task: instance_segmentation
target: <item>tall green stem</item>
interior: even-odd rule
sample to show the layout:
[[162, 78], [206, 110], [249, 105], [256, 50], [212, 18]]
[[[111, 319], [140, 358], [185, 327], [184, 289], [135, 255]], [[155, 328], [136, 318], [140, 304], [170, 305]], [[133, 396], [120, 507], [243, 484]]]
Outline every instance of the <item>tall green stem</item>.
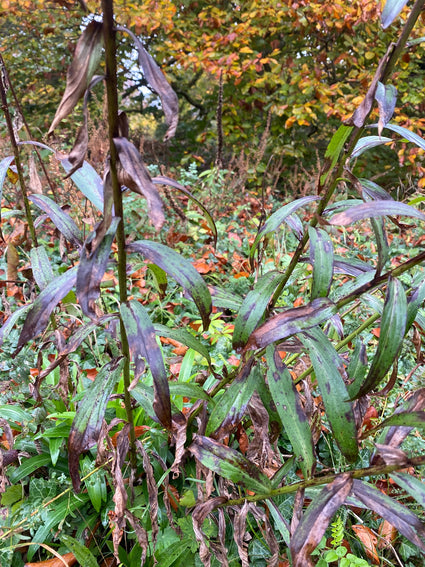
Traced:
[[[121, 219], [116, 235], [118, 254], [118, 268], [119, 296], [121, 304], [125, 303], [127, 299], [126, 254], [125, 243], [124, 216], [121, 187], [117, 175], [117, 167], [118, 157], [113, 138], [119, 137], [118, 118], [117, 67], [116, 58], [116, 33], [114, 25], [113, 0], [102, 0], [103, 24], [106, 64], [106, 84], [110, 153], [110, 174], [113, 191], [115, 215]], [[124, 387], [124, 402], [128, 421], [130, 425], [130, 456], [132, 467], [136, 465], [135, 437], [134, 422], [129, 388], [130, 384], [130, 355], [128, 339], [124, 325], [121, 319], [120, 324], [120, 331], [122, 347], [122, 352], [126, 361], [123, 369]]]

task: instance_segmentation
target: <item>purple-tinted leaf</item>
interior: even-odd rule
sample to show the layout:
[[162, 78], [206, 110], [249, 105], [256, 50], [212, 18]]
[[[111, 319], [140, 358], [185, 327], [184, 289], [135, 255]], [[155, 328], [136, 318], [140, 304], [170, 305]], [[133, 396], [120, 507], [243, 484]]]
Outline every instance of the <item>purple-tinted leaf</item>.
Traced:
[[343, 505], [351, 490], [353, 481], [348, 472], [337, 477], [333, 482], [322, 489], [318, 496], [314, 498], [304, 514], [291, 540], [290, 549], [293, 562], [293, 567], [313, 567], [314, 563], [311, 556], [312, 553], [320, 542], [329, 524], [339, 507]]
[[377, 201], [367, 202], [353, 207], [335, 215], [329, 220], [330, 224], [346, 226], [358, 221], [370, 218], [375, 218], [385, 216], [393, 216], [400, 215], [418, 218], [425, 221], [425, 215], [419, 211], [408, 205], [395, 201], [381, 200], [383, 201]]
[[366, 375], [368, 362], [366, 348], [360, 340], [356, 345], [349, 364], [347, 368], [347, 375], [351, 382], [347, 387], [347, 388], [350, 397], [351, 399], [360, 388]]
[[212, 307], [211, 296], [207, 286], [205, 282], [189, 261], [170, 248], [161, 244], [152, 241], [142, 240], [130, 244], [127, 248], [129, 252], [135, 252], [143, 255], [151, 262], [156, 264], [185, 288], [192, 298], [199, 310], [203, 324], [204, 330], [208, 329], [210, 316]]
[[386, 29], [392, 23], [402, 10], [406, 4], [407, 4], [408, 0], [387, 0], [383, 9], [381, 16], [381, 24], [383, 29]]
[[[425, 150], [425, 141], [422, 137], [411, 131], [406, 128], [402, 127], [397, 124], [389, 123], [384, 127], [390, 130], [397, 133], [404, 138], [420, 147], [420, 148]], [[376, 127], [379, 125], [375, 124], [369, 127]]]
[[425, 553], [425, 546], [422, 540], [425, 536], [425, 527], [416, 515], [393, 498], [391, 498], [370, 485], [358, 480], [353, 480], [353, 494], [368, 508], [386, 520], [392, 525], [405, 537]]
[[270, 344], [278, 340], [283, 340], [292, 335], [318, 325], [331, 317], [336, 311], [336, 304], [325, 298], [319, 298], [304, 306], [288, 309], [272, 317], [252, 333], [246, 345], [245, 350], [264, 348]]
[[161, 350], [156, 341], [155, 329], [147, 311], [139, 302], [134, 300], [121, 305], [121, 317], [126, 330], [131, 355], [135, 364], [135, 378], [140, 376], [143, 369], [143, 363], [142, 358], [146, 359], [148, 363], [153, 377], [154, 393], [153, 409], [160, 422], [168, 429], [171, 429], [171, 410], [170, 395], [166, 371]]
[[320, 197], [308, 196], [296, 200], [280, 208], [267, 219], [259, 231], [250, 250], [250, 261], [253, 262], [255, 252], [261, 239], [270, 233], [276, 231], [284, 221], [286, 221], [287, 217], [293, 214], [296, 210], [310, 202], [320, 199]]
[[332, 282], [333, 272], [333, 247], [332, 242], [329, 236], [324, 230], [319, 228], [309, 227], [310, 245], [310, 262], [313, 267], [313, 276], [311, 290], [311, 299], [313, 300], [322, 297], [327, 297]]
[[374, 147], [376, 147], [394, 141], [390, 138], [378, 136], [367, 136], [360, 139], [357, 143], [351, 155], [351, 159], [357, 158], [364, 152]]
[[39, 295], [35, 300], [25, 320], [18, 342], [18, 344], [13, 356], [17, 354], [27, 342], [31, 340], [44, 330], [49, 322], [49, 318], [53, 310], [63, 297], [65, 297], [76, 283], [77, 267], [73, 267], [63, 274], [55, 278]]
[[315, 463], [314, 450], [311, 430], [304, 410], [301, 403], [300, 396], [294, 384], [291, 376], [287, 368], [283, 363], [274, 347], [268, 346], [266, 352], [266, 357], [268, 368], [267, 377], [267, 381], [270, 392], [283, 426], [291, 444], [300, 467], [303, 473], [304, 478], [310, 478], [314, 469]]
[[41, 290], [45, 289], [50, 282], [54, 280], [54, 274], [49, 259], [45, 250], [42, 246], [31, 249], [30, 258], [31, 256], [31, 267], [34, 279]]
[[164, 217], [162, 201], [145, 165], [139, 152], [133, 144], [125, 138], [114, 138], [114, 142], [118, 155], [121, 166], [118, 171], [119, 180], [122, 185], [124, 185], [133, 191], [145, 197], [147, 202], [149, 216], [155, 228], [159, 230], [165, 221]]
[[80, 492], [79, 458], [80, 454], [93, 446], [98, 441], [108, 400], [121, 373], [124, 363], [124, 358], [113, 360], [102, 368], [97, 375], [93, 383], [86, 393], [78, 406], [75, 417], [72, 424], [68, 442], [68, 448], [69, 470], [75, 492]]
[[375, 98], [378, 103], [379, 115], [378, 130], [378, 134], [381, 136], [382, 130], [385, 126], [391, 119], [393, 115], [397, 99], [397, 89], [392, 85], [385, 84], [378, 82], [375, 94]]
[[380, 186], [372, 181], [363, 178], [359, 178], [358, 180], [364, 192], [370, 199], [379, 201], [384, 200], [388, 200], [392, 201], [394, 200], [391, 195]]
[[81, 254], [80, 262], [78, 268], [76, 284], [76, 295], [82, 310], [85, 315], [93, 319], [97, 319], [97, 315], [94, 307], [95, 302], [99, 296], [100, 292], [100, 284], [106, 270], [110, 254], [112, 244], [117, 227], [121, 219], [115, 217], [103, 238], [93, 251], [92, 247], [94, 241], [97, 237], [97, 231], [92, 232], [85, 241]]
[[213, 234], [214, 240], [214, 247], [216, 244], [218, 235], [216, 226], [214, 221], [210, 213], [198, 199], [196, 199], [188, 189], [176, 181], [165, 176], [158, 176], [151, 179], [154, 184], [168, 185], [177, 189], [197, 204], [197, 205], [204, 213], [208, 224]]
[[413, 324], [418, 313], [418, 310], [425, 300], [425, 279], [419, 286], [412, 291], [408, 299], [407, 310], [406, 333], [410, 329]]
[[[84, 195], [98, 210], [102, 212], [104, 207], [103, 188], [102, 180], [93, 167], [86, 161], [84, 161], [81, 168], [74, 172], [70, 177], [77, 187]], [[61, 157], [60, 162], [62, 166], [68, 174], [71, 170], [72, 166], [68, 159]]]
[[233, 335], [233, 347], [237, 349], [244, 347], [250, 336], [264, 316], [265, 310], [275, 290], [285, 275], [277, 271], [270, 271], [259, 278], [253, 290], [248, 293], [239, 310], [235, 323]]
[[138, 52], [139, 64], [142, 68], [146, 80], [153, 89], [160, 97], [166, 120], [169, 127], [165, 135], [164, 140], [165, 141], [173, 137], [175, 134], [178, 122], [178, 99], [176, 94], [168, 82], [165, 76], [152, 57], [146, 50], [141, 42], [131, 31], [124, 27], [118, 25], [117, 29], [128, 33], [132, 38]]
[[303, 238], [304, 231], [303, 225], [299, 217], [295, 213], [293, 214], [288, 216], [285, 221], [286, 223], [291, 229], [295, 234], [299, 241]]
[[422, 509], [425, 509], [425, 484], [416, 477], [412, 475], [400, 472], [390, 473], [390, 477], [396, 482], [398, 486], [404, 490], [411, 496], [421, 505]]
[[356, 393], [355, 398], [359, 398], [365, 395], [377, 386], [386, 375], [395, 361], [403, 343], [406, 325], [407, 313], [407, 304], [405, 292], [402, 285], [398, 280], [393, 278], [389, 282], [381, 321], [380, 334], [377, 350], [366, 378], [359, 391]]
[[78, 41], [72, 62], [67, 74], [67, 82], [65, 91], [50, 128], [48, 134], [51, 134], [56, 127], [64, 118], [70, 114], [86, 90], [100, 62], [102, 52], [103, 40], [102, 30], [103, 26], [101, 22], [93, 20], [89, 23]]
[[351, 462], [355, 461], [358, 455], [357, 432], [353, 404], [348, 400], [349, 396], [344, 379], [346, 375], [343, 362], [330, 341], [319, 327], [315, 327], [298, 336], [308, 350], [322, 397], [326, 415], [329, 421], [335, 440], [344, 456]]
[[230, 480], [236, 483], [241, 484], [250, 490], [263, 494], [267, 494], [271, 488], [271, 484], [269, 478], [261, 472], [258, 467], [235, 450], [230, 448], [207, 437], [197, 435], [189, 449], [195, 458], [201, 462], [205, 467]]
[[261, 377], [256, 366], [252, 369], [252, 363], [242, 368], [236, 380], [232, 383], [221, 397], [214, 400], [217, 402], [212, 411], [206, 429], [206, 435], [209, 436], [214, 432], [214, 438], [222, 438], [230, 432], [240, 421], [246, 412], [246, 409], [253, 394], [256, 386]]
[[367, 272], [373, 271], [373, 267], [361, 260], [357, 258], [353, 258], [345, 259], [340, 256], [334, 256], [334, 272], [339, 273], [350, 275], [356, 277]]
[[64, 236], [71, 243], [78, 248], [82, 246], [81, 232], [76, 225], [70, 216], [61, 209], [61, 207], [48, 197], [43, 195], [32, 195], [28, 197], [35, 205], [47, 213], [56, 227]]

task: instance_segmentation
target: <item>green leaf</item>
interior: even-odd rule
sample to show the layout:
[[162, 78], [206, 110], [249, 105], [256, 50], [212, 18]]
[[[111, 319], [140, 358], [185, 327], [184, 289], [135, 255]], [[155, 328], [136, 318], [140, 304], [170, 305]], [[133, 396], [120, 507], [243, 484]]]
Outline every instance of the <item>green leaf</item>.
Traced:
[[129, 252], [135, 252], [143, 255], [150, 261], [156, 264], [185, 288], [192, 298], [198, 308], [203, 324], [204, 330], [208, 330], [212, 305], [211, 296], [206, 283], [189, 261], [182, 257], [176, 252], [168, 247], [153, 241], [142, 240], [130, 244], [127, 248]]
[[113, 360], [107, 364], [100, 370], [91, 386], [78, 406], [76, 414], [72, 424], [68, 442], [69, 464], [69, 470], [75, 492], [79, 492], [81, 483], [79, 472], [79, 457], [81, 453], [94, 445], [97, 441], [100, 433], [105, 412], [109, 397], [113, 390], [115, 385], [121, 374], [124, 363], [124, 358]]
[[270, 271], [259, 278], [253, 290], [248, 293], [240, 308], [234, 325], [233, 340], [233, 347], [236, 349], [244, 347], [249, 337], [263, 317], [266, 308], [275, 290], [283, 278], [283, 274], [277, 271]]
[[177, 341], [186, 346], [194, 350], [206, 359], [209, 365], [211, 365], [211, 360], [208, 348], [204, 345], [189, 332], [184, 329], [173, 329], [161, 324], [154, 324], [155, 331], [158, 336], [170, 338]]
[[385, 216], [395, 216], [400, 215], [417, 218], [425, 221], [425, 215], [419, 211], [408, 205], [395, 201], [381, 200], [383, 201], [377, 201], [367, 202], [344, 211], [333, 216], [329, 222], [332, 225], [338, 225], [347, 226], [354, 222], [361, 220]]
[[61, 207], [48, 197], [43, 195], [30, 195], [29, 198], [33, 203], [41, 209], [49, 216], [56, 227], [64, 236], [68, 241], [72, 243], [75, 247], [80, 248], [82, 244], [81, 232], [76, 225], [70, 216], [61, 209]]
[[304, 306], [288, 309], [272, 317], [252, 333], [246, 345], [245, 350], [263, 348], [278, 340], [284, 340], [290, 336], [315, 326], [326, 321], [336, 313], [336, 304], [325, 298], [319, 298]]
[[95, 231], [88, 236], [82, 248], [80, 260], [78, 267], [76, 282], [76, 293], [78, 301], [84, 314], [92, 319], [97, 319], [97, 315], [94, 307], [95, 302], [99, 296], [100, 292], [100, 284], [106, 270], [111, 250], [112, 243], [121, 218], [113, 218], [111, 223], [101, 241], [96, 245], [94, 244], [97, 237], [97, 232]]
[[8, 318], [4, 324], [0, 329], [0, 345], [3, 343], [4, 339], [10, 332], [12, 328], [18, 319], [28, 311], [32, 307], [31, 303], [23, 306], [15, 310]]
[[364, 344], [359, 340], [356, 344], [349, 364], [347, 368], [347, 374], [351, 382], [347, 387], [350, 398], [352, 398], [359, 389], [366, 375], [368, 363], [366, 348]]
[[50, 282], [54, 280], [54, 275], [53, 270], [51, 264], [44, 247], [40, 246], [31, 249], [30, 255], [31, 259], [31, 266], [34, 278], [41, 291], [42, 290], [45, 289]]
[[211, 292], [212, 300], [213, 305], [221, 309], [228, 309], [237, 312], [240, 308], [243, 302], [241, 296], [233, 292], [229, 289], [223, 289], [219, 287], [215, 286], [208, 286]]
[[412, 290], [408, 299], [407, 306], [406, 333], [410, 329], [414, 322], [418, 313], [419, 309], [425, 300], [425, 279], [419, 286]]
[[98, 567], [98, 562], [88, 548], [77, 540], [70, 536], [63, 533], [60, 538], [61, 542], [66, 546], [69, 551], [73, 553], [78, 562], [85, 567]]
[[328, 234], [324, 230], [319, 228], [309, 227], [310, 247], [310, 262], [313, 267], [313, 275], [311, 291], [311, 300], [321, 297], [327, 297], [332, 282], [333, 274], [333, 247], [332, 242]]
[[26, 318], [19, 338], [17, 347], [14, 353], [14, 357], [19, 352], [26, 343], [35, 337], [45, 329], [49, 321], [50, 314], [63, 297], [72, 289], [76, 281], [77, 267], [73, 267], [60, 276], [57, 277], [41, 292], [32, 305]]
[[246, 411], [246, 409], [253, 394], [256, 384], [261, 378], [257, 367], [253, 368], [249, 365], [242, 368], [241, 372], [220, 398], [214, 400], [217, 402], [210, 416], [206, 430], [206, 435], [208, 436], [215, 432], [215, 437], [219, 438], [225, 435], [239, 423]]
[[[104, 203], [103, 190], [103, 184], [102, 180], [93, 167], [86, 161], [84, 161], [82, 167], [73, 173], [70, 178], [84, 195], [99, 211], [103, 212]], [[72, 166], [68, 159], [60, 157], [60, 162], [67, 174], [72, 170]]]
[[131, 355], [136, 366], [135, 377], [139, 377], [143, 369], [143, 362], [140, 357], [146, 358], [153, 376], [154, 394], [153, 409], [160, 422], [165, 427], [171, 429], [171, 410], [170, 395], [167, 375], [161, 350], [156, 341], [155, 330], [151, 320], [147, 311], [138, 301], [133, 300], [121, 305], [121, 317], [126, 330]]
[[408, 0], [387, 0], [383, 9], [381, 16], [381, 24], [383, 29], [386, 29], [392, 23], [402, 10], [406, 4], [407, 4]]
[[147, 415], [156, 421], [158, 421], [153, 408], [154, 397], [154, 393], [153, 388], [142, 383], [140, 381], [130, 392], [132, 396], [138, 403], [143, 409]]
[[162, 299], [166, 292], [168, 283], [167, 278], [166, 272], [159, 267], [155, 264], [148, 264], [147, 268], [151, 273], [153, 277], [155, 287]]
[[420, 411], [408, 411], [396, 413], [386, 419], [378, 425], [371, 430], [366, 433], [370, 434], [381, 428], [390, 426], [407, 427], [411, 428], [416, 427], [420, 429], [425, 429], [425, 411], [418, 410]]
[[407, 313], [407, 305], [406, 296], [402, 284], [396, 279], [392, 278], [389, 281], [381, 322], [380, 335], [377, 349], [367, 376], [360, 389], [354, 397], [359, 398], [365, 395], [377, 386], [386, 375], [395, 361], [403, 343], [406, 325]]
[[212, 398], [201, 387], [196, 384], [188, 383], [174, 382], [170, 382], [169, 387], [171, 396], [177, 395], [186, 397], [192, 399], [203, 399], [212, 403], [214, 403]]
[[268, 386], [273, 400], [286, 433], [290, 441], [300, 467], [303, 473], [304, 478], [310, 478], [313, 472], [316, 460], [315, 460], [313, 443], [311, 430], [298, 393], [288, 370], [281, 360], [277, 352], [273, 347], [269, 346], [266, 350], [266, 359], [268, 367], [267, 378]]
[[42, 454], [31, 457], [23, 459], [21, 464], [15, 469], [8, 469], [8, 477], [11, 483], [14, 484], [18, 483], [21, 480], [30, 475], [35, 471], [44, 466], [51, 465], [51, 458], [49, 454]]
[[357, 432], [352, 402], [348, 401], [349, 395], [343, 377], [345, 373], [343, 362], [329, 340], [320, 328], [316, 327], [299, 335], [300, 339], [308, 349], [318, 385], [321, 393], [326, 414], [336, 442], [342, 453], [350, 462], [354, 462], [358, 455]]
[[325, 154], [325, 159], [329, 159], [330, 164], [325, 173], [321, 175], [320, 182], [322, 186], [325, 183], [326, 179], [335, 166], [346, 141], [353, 130], [352, 126], [341, 125], [335, 133], [330, 141]]
[[263, 474], [257, 466], [236, 451], [209, 438], [197, 435], [189, 449], [196, 459], [200, 461], [202, 465], [237, 484], [241, 484], [247, 489], [262, 494], [267, 494], [271, 489], [271, 483], [267, 476]]
[[303, 197], [292, 202], [280, 208], [267, 219], [259, 231], [250, 250], [250, 262], [253, 263], [255, 252], [262, 238], [271, 233], [276, 231], [287, 218], [298, 209], [308, 203], [319, 199], [319, 197], [311, 196]]
[[394, 141], [390, 138], [379, 136], [367, 136], [360, 139], [357, 143], [351, 155], [351, 159], [357, 158], [364, 152], [374, 147], [382, 145]]
[[395, 481], [398, 486], [404, 490], [420, 504], [422, 508], [422, 510], [425, 509], [425, 484], [418, 478], [412, 475], [400, 472], [390, 473], [390, 477]]

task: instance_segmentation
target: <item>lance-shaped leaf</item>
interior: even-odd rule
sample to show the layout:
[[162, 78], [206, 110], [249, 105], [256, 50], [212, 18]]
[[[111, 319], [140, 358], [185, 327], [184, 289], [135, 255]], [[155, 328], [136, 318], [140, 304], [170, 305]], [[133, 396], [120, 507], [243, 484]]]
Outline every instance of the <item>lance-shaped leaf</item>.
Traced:
[[94, 556], [88, 548], [77, 540], [70, 536], [63, 533], [60, 538], [61, 541], [66, 547], [74, 556], [78, 562], [86, 567], [97, 567], [98, 563]]
[[170, 338], [177, 341], [186, 346], [194, 350], [200, 354], [206, 359], [209, 365], [211, 365], [211, 359], [208, 348], [204, 345], [190, 333], [184, 329], [173, 329], [161, 324], [154, 324], [155, 331], [158, 336]]
[[117, 29], [128, 33], [132, 38], [138, 53], [138, 58], [139, 64], [142, 68], [146, 80], [153, 89], [160, 97], [162, 106], [167, 123], [169, 127], [165, 135], [164, 140], [165, 141], [173, 137], [175, 134], [178, 122], [178, 99], [176, 94], [168, 82], [164, 74], [151, 56], [144, 47], [142, 43], [131, 31], [124, 27], [118, 25]]
[[[398, 134], [407, 140], [415, 144], [420, 148], [425, 150], [425, 139], [413, 132], [405, 128], [393, 123], [389, 123], [384, 127]], [[377, 123], [370, 126], [371, 127], [378, 127]]]
[[335, 314], [337, 309], [335, 304], [326, 298], [319, 298], [304, 306], [288, 309], [272, 317], [252, 333], [246, 345], [245, 350], [263, 348], [278, 340], [283, 340], [292, 335], [318, 325], [327, 320]]
[[49, 321], [49, 318], [53, 310], [63, 297], [65, 297], [75, 284], [77, 272], [77, 267], [74, 267], [69, 270], [60, 276], [55, 278], [37, 297], [32, 305], [26, 318], [19, 338], [17, 347], [13, 355], [16, 356], [17, 354], [27, 342], [31, 340], [45, 329]]
[[34, 204], [45, 212], [49, 216], [56, 227], [64, 236], [71, 243], [78, 248], [80, 248], [82, 244], [81, 232], [76, 225], [70, 216], [62, 210], [60, 206], [55, 203], [52, 199], [44, 195], [32, 195], [28, 197]]
[[381, 200], [383, 201], [377, 201], [367, 202], [353, 207], [335, 215], [330, 219], [329, 224], [347, 226], [354, 222], [365, 219], [386, 216], [393, 216], [400, 215], [417, 218], [425, 221], [425, 214], [424, 214], [410, 206], [397, 201]]
[[395, 19], [399, 14], [406, 4], [407, 4], [408, 0], [387, 0], [381, 15], [381, 24], [383, 29], [386, 29]]
[[414, 322], [417, 315], [419, 309], [425, 300], [425, 279], [419, 286], [412, 291], [408, 299], [407, 306], [407, 310], [406, 333], [410, 329]]
[[320, 182], [322, 186], [325, 183], [326, 179], [335, 166], [346, 141], [353, 130], [352, 126], [341, 125], [335, 133], [330, 141], [326, 150], [325, 157], [325, 165], [322, 171], [324, 171], [320, 178]]
[[313, 275], [311, 291], [311, 300], [321, 297], [325, 297], [328, 295], [332, 281], [333, 273], [333, 247], [332, 242], [328, 234], [323, 229], [317, 228], [309, 227], [310, 245], [310, 262], [313, 267]]
[[89, 85], [92, 78], [100, 62], [103, 44], [102, 23], [94, 20], [89, 23], [78, 41], [72, 62], [67, 74], [67, 81], [65, 91], [50, 128], [48, 134], [51, 134], [56, 127], [64, 118], [70, 114]]
[[2, 345], [5, 337], [8, 336], [17, 320], [29, 310], [32, 306], [30, 303], [15, 310], [8, 318], [5, 323], [1, 326], [0, 331], [0, 346]]
[[108, 400], [121, 373], [124, 363], [124, 358], [112, 360], [101, 369], [90, 387], [79, 404], [72, 424], [68, 442], [68, 450], [69, 470], [74, 490], [77, 494], [80, 490], [79, 459], [80, 454], [93, 446], [98, 441]]
[[133, 191], [145, 197], [147, 202], [149, 216], [155, 228], [159, 230], [165, 221], [164, 217], [162, 201], [139, 152], [133, 144], [125, 138], [114, 138], [114, 143], [117, 150], [119, 161], [121, 165], [118, 171], [119, 180], [122, 185], [124, 185]]
[[384, 137], [380, 136], [367, 136], [360, 139], [357, 143], [351, 155], [351, 159], [357, 158], [363, 153], [368, 150], [374, 147], [380, 146], [393, 141], [391, 138]]
[[127, 248], [129, 252], [135, 252], [143, 255], [151, 262], [156, 264], [183, 286], [191, 296], [199, 311], [203, 324], [204, 330], [208, 329], [212, 305], [211, 296], [206, 283], [189, 261], [167, 246], [152, 241], [142, 240], [130, 244]]
[[202, 210], [205, 215], [206, 220], [213, 234], [214, 240], [214, 247], [216, 244], [218, 235], [216, 226], [214, 220], [209, 212], [199, 200], [195, 198], [191, 192], [185, 187], [181, 184], [176, 181], [165, 176], [158, 176], [151, 179], [154, 184], [168, 185], [177, 189], [185, 195], [190, 199], [197, 204], [198, 207]]
[[216, 438], [222, 438], [229, 433], [231, 429], [238, 424], [246, 412], [246, 409], [253, 394], [256, 384], [261, 378], [257, 367], [252, 368], [252, 364], [247, 364], [241, 371], [237, 378], [228, 388], [222, 396], [218, 399], [209, 419], [206, 430], [206, 435], [210, 436], [214, 432]]
[[420, 480], [416, 477], [412, 475], [400, 472], [390, 473], [390, 477], [396, 482], [398, 486], [404, 490], [412, 497], [421, 505], [422, 509], [425, 509], [425, 484]]
[[402, 284], [396, 279], [392, 278], [389, 282], [381, 322], [380, 335], [377, 349], [367, 376], [359, 391], [355, 394], [355, 399], [365, 395], [377, 386], [386, 375], [393, 364], [399, 352], [403, 342], [405, 333], [407, 314], [407, 305], [406, 296]]
[[341, 505], [343, 505], [351, 490], [353, 482], [348, 472], [337, 477], [332, 483], [324, 487], [318, 495], [313, 499], [298, 525], [296, 530], [291, 539], [290, 547], [293, 563], [293, 567], [313, 567], [314, 563], [311, 557], [311, 555], [319, 543], [333, 517]]
[[386, 419], [377, 426], [365, 432], [364, 437], [365, 437], [374, 433], [379, 429], [386, 427], [397, 427], [410, 431], [414, 428], [425, 429], [425, 411], [409, 411], [407, 412], [398, 412]]
[[375, 94], [375, 98], [378, 103], [379, 115], [378, 130], [378, 134], [381, 136], [382, 130], [391, 119], [393, 115], [397, 99], [397, 89], [392, 85], [385, 85], [380, 82], [378, 82]]
[[31, 256], [31, 267], [34, 278], [41, 291], [42, 290], [45, 289], [48, 284], [52, 282], [54, 278], [54, 274], [48, 257], [44, 247], [41, 246], [31, 249], [30, 258]]
[[[9, 167], [14, 160], [14, 156], [8, 156], [1, 160], [0, 165], [0, 203], [2, 200], [2, 193], [4, 181], [8, 171]], [[1, 206], [0, 208], [0, 221], [1, 219]], [[2, 234], [0, 229], [0, 236]]]
[[197, 435], [189, 449], [196, 459], [200, 461], [202, 465], [220, 475], [236, 483], [241, 484], [247, 489], [258, 493], [265, 494], [269, 493], [271, 486], [269, 478], [261, 472], [256, 465], [236, 451], [207, 437]]
[[347, 374], [351, 382], [347, 387], [350, 397], [353, 397], [360, 388], [366, 375], [368, 363], [366, 347], [360, 340], [356, 345], [349, 364], [347, 368]]
[[253, 262], [255, 252], [262, 238], [272, 232], [276, 231], [283, 222], [293, 213], [298, 209], [308, 203], [319, 199], [319, 197], [312, 196], [308, 196], [296, 200], [280, 208], [267, 219], [259, 231], [250, 249], [250, 261]]
[[359, 178], [358, 181], [362, 187], [363, 191], [370, 199], [375, 200], [387, 200], [394, 201], [393, 197], [386, 191], [380, 186], [372, 181], [363, 178]]
[[267, 378], [268, 385], [270, 392], [283, 426], [292, 446], [298, 462], [303, 474], [304, 478], [310, 478], [314, 469], [315, 461], [312, 435], [308, 420], [301, 403], [299, 394], [294, 384], [291, 376], [286, 366], [281, 360], [277, 352], [273, 347], [269, 346], [266, 351], [266, 359], [268, 367]]
[[365, 273], [373, 271], [373, 267], [361, 260], [357, 258], [353, 258], [345, 259], [340, 256], [335, 255], [333, 265], [334, 263], [334, 272], [339, 273], [350, 275], [356, 277]]
[[236, 349], [244, 347], [249, 337], [263, 317], [266, 308], [275, 290], [283, 278], [283, 274], [277, 271], [270, 271], [259, 278], [253, 290], [248, 293], [239, 310], [235, 323], [233, 335], [233, 347]]
[[61, 157], [60, 163], [77, 187], [85, 196], [99, 211], [103, 212], [104, 203], [103, 192], [103, 185], [102, 180], [93, 167], [86, 161], [84, 161], [81, 168], [71, 174], [70, 173], [72, 166], [68, 159]]
[[117, 227], [121, 219], [115, 217], [100, 243], [92, 250], [93, 243], [97, 236], [97, 231], [92, 232], [85, 241], [81, 254], [80, 262], [78, 268], [76, 284], [76, 292], [77, 298], [84, 314], [93, 319], [98, 318], [94, 308], [94, 304], [100, 293], [100, 284], [105, 272], [110, 254], [112, 244]]
[[321, 393], [326, 414], [336, 442], [342, 453], [350, 462], [354, 462], [358, 455], [357, 432], [354, 412], [352, 403], [348, 399], [349, 397], [344, 379], [345, 373], [343, 362], [327, 337], [318, 326], [298, 336], [308, 349], [318, 385]]
[[[389, 255], [389, 248], [383, 218], [371, 218], [370, 221], [375, 235], [375, 239], [378, 249], [378, 261], [376, 269], [376, 275], [379, 275], [388, 259]], [[363, 196], [365, 201], [376, 200], [387, 200], [392, 201], [391, 195], [389, 195], [377, 185], [372, 182], [369, 183], [364, 180], [361, 184], [363, 188]]]
[[143, 409], [149, 417], [158, 422], [153, 406], [154, 400], [154, 391], [152, 387], [146, 385], [140, 382], [130, 391], [132, 396], [138, 403]]
[[143, 363], [142, 358], [146, 359], [148, 363], [153, 377], [154, 395], [153, 408], [157, 417], [164, 427], [171, 429], [171, 410], [170, 395], [166, 371], [161, 350], [156, 341], [155, 330], [151, 320], [147, 311], [138, 301], [133, 300], [121, 305], [121, 317], [126, 330], [131, 355], [136, 367], [135, 372], [135, 377], [139, 377], [143, 369]]
[[396, 500], [384, 494], [380, 491], [363, 481], [353, 480], [353, 494], [368, 508], [386, 520], [392, 525], [405, 537], [425, 553], [425, 545], [423, 540], [425, 537], [425, 527], [416, 515]]

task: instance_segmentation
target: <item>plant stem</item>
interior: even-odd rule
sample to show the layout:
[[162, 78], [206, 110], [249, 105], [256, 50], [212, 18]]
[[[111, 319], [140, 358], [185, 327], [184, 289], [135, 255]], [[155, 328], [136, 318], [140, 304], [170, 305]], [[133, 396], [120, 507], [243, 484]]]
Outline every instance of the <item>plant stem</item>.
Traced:
[[6, 93], [7, 86], [9, 83], [6, 69], [3, 62], [3, 58], [0, 61], [0, 86], [1, 106], [5, 116], [8, 131], [14, 155], [18, 175], [19, 183], [24, 204], [26, 218], [28, 225], [32, 241], [34, 246], [38, 246], [38, 243], [29, 203], [20, 157], [19, 148], [16, 141], [12, 121], [9, 110]]
[[[118, 157], [113, 138], [119, 137], [118, 117], [117, 69], [116, 54], [116, 33], [114, 25], [113, 0], [102, 0], [103, 23], [106, 66], [106, 84], [110, 153], [110, 174], [113, 191], [115, 215], [121, 219], [116, 235], [118, 254], [118, 268], [119, 296], [121, 305], [127, 301], [127, 286], [126, 263], [127, 259], [125, 245], [124, 215], [121, 188], [117, 174], [117, 167]], [[120, 331], [122, 350], [125, 360], [123, 372], [124, 384], [124, 402], [128, 421], [130, 425], [130, 459], [132, 466], [136, 468], [136, 460], [135, 435], [133, 414], [129, 389], [130, 383], [130, 354], [127, 334], [122, 319], [120, 319]]]

